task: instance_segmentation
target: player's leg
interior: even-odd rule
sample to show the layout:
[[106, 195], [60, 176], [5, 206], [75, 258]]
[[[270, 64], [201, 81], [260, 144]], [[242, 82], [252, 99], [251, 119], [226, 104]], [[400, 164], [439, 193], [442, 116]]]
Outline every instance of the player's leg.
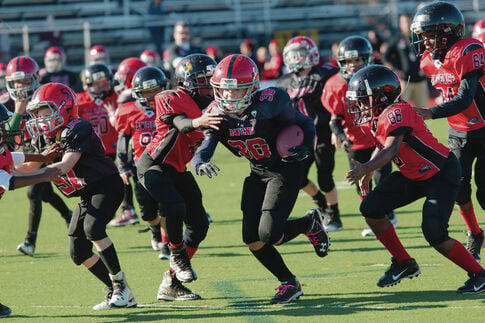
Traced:
[[316, 184], [308, 178], [309, 171], [314, 161], [313, 154], [306, 159], [302, 162], [304, 170], [304, 175], [302, 175], [302, 181], [300, 185], [300, 189], [304, 191], [308, 195], [311, 197], [313, 202], [323, 211], [327, 209], [327, 201], [324, 194], [320, 190]]
[[462, 173], [459, 192], [456, 201], [458, 206], [458, 210], [466, 225], [468, 230], [467, 234], [468, 238], [467, 245], [467, 250], [480, 262], [480, 256], [481, 240], [483, 243], [483, 230], [479, 227], [471, 198], [471, 180], [473, 160], [478, 156], [474, 150], [479, 146], [478, 141], [476, 144], [468, 139], [462, 138], [450, 135], [449, 138], [449, 146], [451, 150], [460, 162]]
[[419, 267], [413, 258], [409, 255], [399, 239], [392, 224], [385, 214], [390, 211], [410, 203], [418, 199], [424, 195], [423, 190], [414, 182], [406, 178], [399, 172], [394, 172], [387, 177], [373, 190], [366, 195], [361, 203], [360, 210], [366, 221], [375, 234], [377, 239], [385, 246], [392, 256], [392, 263], [390, 267], [378, 281], [377, 284], [380, 288], [394, 285], [398, 283], [404, 278], [413, 278], [420, 274]]
[[[139, 181], [136, 181], [135, 186], [135, 196], [139, 206], [140, 210], [141, 218], [149, 224], [149, 229], [152, 235], [151, 238], [151, 245], [153, 250], [159, 251], [161, 247], [162, 242], [161, 233], [161, 219], [158, 213], [159, 210], [157, 201], [150, 195]], [[145, 230], [138, 232], [146, 232]]]
[[[122, 211], [121, 215], [115, 219], [112, 220], [108, 225], [116, 227], [125, 226], [131, 224], [139, 224], [139, 219], [134, 207], [133, 198], [133, 188], [130, 181], [128, 179], [129, 183], [124, 185], [124, 191], [123, 200], [120, 207]], [[133, 164], [131, 169], [134, 175], [136, 173], [136, 168], [133, 161], [132, 154], [128, 154], [129, 160], [128, 162]], [[108, 154], [108, 156], [116, 162], [116, 154]]]
[[35, 251], [36, 241], [42, 213], [42, 194], [46, 187], [50, 183], [40, 183], [33, 185], [29, 186], [27, 190], [27, 196], [29, 200], [28, 227], [27, 234], [24, 242], [17, 246], [17, 250], [21, 252], [26, 255], [33, 256]]
[[42, 195], [42, 200], [50, 204], [58, 211], [66, 223], [67, 226], [69, 226], [70, 221], [72, 214], [72, 213], [67, 206], [62, 198], [57, 194], [56, 194], [52, 188], [52, 184], [50, 182], [46, 183], [45, 188]]
[[114, 216], [123, 198], [123, 183], [119, 175], [112, 175], [99, 181], [97, 185], [90, 190], [90, 196], [83, 196], [83, 203], [86, 203], [87, 210], [84, 225], [84, 231], [87, 237], [95, 246], [100, 258], [102, 259], [108, 269], [111, 280], [113, 284], [113, 293], [108, 305], [112, 307], [134, 307], [137, 303], [133, 294], [127, 283], [125, 274], [122, 270], [116, 250], [113, 243], [106, 233], [106, 226]]

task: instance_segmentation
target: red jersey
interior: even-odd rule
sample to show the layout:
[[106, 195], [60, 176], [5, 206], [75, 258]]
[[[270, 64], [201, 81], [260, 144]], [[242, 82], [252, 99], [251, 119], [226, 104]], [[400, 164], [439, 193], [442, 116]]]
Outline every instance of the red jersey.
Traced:
[[402, 101], [387, 107], [380, 115], [378, 119], [375, 133], [375, 137], [378, 143], [378, 147], [382, 148], [388, 136], [404, 134], [404, 138], [399, 150], [398, 154], [393, 160], [396, 165], [404, 176], [412, 180], [424, 180], [428, 179], [440, 171], [441, 166], [446, 160], [449, 153], [449, 149], [438, 141], [427, 128], [423, 119], [414, 110], [408, 103]]
[[117, 104], [117, 96], [114, 92], [109, 96], [99, 103], [92, 99], [87, 91], [81, 93], [77, 93], [78, 107], [79, 105], [78, 112], [79, 116], [87, 120], [92, 124], [95, 131], [101, 139], [106, 151], [106, 154], [116, 154], [116, 147], [118, 138], [118, 134], [114, 127], [110, 124], [107, 110], [105, 109], [103, 105], [108, 102], [112, 103], [116, 108]]
[[[440, 60], [433, 60], [429, 52], [425, 52], [421, 60], [420, 66], [423, 71], [431, 80], [432, 86], [441, 91], [442, 96], [445, 102], [449, 101], [457, 94], [460, 83], [464, 75], [472, 71], [479, 69], [484, 69], [484, 61], [485, 51], [480, 41], [471, 38], [467, 38], [458, 41], [450, 47], [442, 63]], [[479, 129], [485, 126], [485, 74], [480, 79], [481, 86], [478, 87], [475, 97], [471, 105], [463, 111], [453, 116], [447, 118], [450, 127], [459, 131], [471, 131]]]
[[156, 119], [156, 128], [157, 134], [148, 145], [146, 149], [151, 158], [173, 167], [180, 172], [185, 171], [186, 165], [193, 157], [197, 148], [203, 140], [204, 136], [203, 132], [197, 129], [186, 134], [181, 133], [170, 123], [174, 116], [179, 115], [185, 115], [192, 120], [199, 117], [203, 114], [198, 106], [188, 93], [182, 90], [168, 90], [155, 95]]
[[328, 79], [322, 92], [321, 100], [322, 104], [329, 113], [339, 116], [343, 118], [342, 123], [346, 135], [353, 145], [352, 149], [357, 150], [362, 149], [366, 149], [376, 146], [369, 126], [364, 125], [359, 127], [355, 125], [351, 116], [348, 111], [348, 107], [346, 101], [346, 92], [348, 88], [348, 83], [337, 73]]
[[135, 101], [130, 101], [119, 106], [116, 112], [116, 130], [124, 134], [132, 137], [132, 142], [135, 162], [138, 160], [146, 147], [156, 135], [156, 127], [155, 123], [156, 115], [154, 110], [148, 110], [144, 111], [136, 105]]
[[[4, 154], [0, 154], [0, 169], [5, 171], [8, 173], [10, 173], [10, 168], [13, 164], [13, 161], [12, 156], [9, 150], [8, 149], [4, 149]], [[0, 188], [0, 199], [6, 190], [1, 187]]]

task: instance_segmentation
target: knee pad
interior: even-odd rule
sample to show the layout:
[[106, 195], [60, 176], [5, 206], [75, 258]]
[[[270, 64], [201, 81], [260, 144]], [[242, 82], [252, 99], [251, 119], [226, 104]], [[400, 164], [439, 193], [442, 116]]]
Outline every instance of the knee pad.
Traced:
[[300, 185], [300, 189], [301, 189], [303, 188], [309, 184], [309, 180], [310, 179], [306, 178], [303, 180], [302, 181]]
[[84, 231], [86, 236], [88, 240], [95, 241], [100, 240], [107, 237], [106, 231], [106, 227], [107, 221], [105, 221], [100, 218], [96, 218], [92, 216], [88, 215], [86, 215], [84, 222]]
[[[471, 191], [472, 193], [471, 185], [470, 181], [462, 181], [460, 187], [456, 200], [457, 205], [463, 205], [467, 203], [471, 200]], [[480, 205], [481, 203], [479, 199]]]
[[380, 219], [384, 218], [387, 212], [383, 210], [381, 205], [373, 198], [373, 195], [371, 191], [362, 201], [360, 205], [360, 211], [363, 216], [369, 218]]
[[70, 245], [69, 243], [70, 251], [70, 256], [74, 263], [79, 266], [93, 255], [92, 248], [92, 244], [90, 241], [76, 237], [70, 237]]
[[436, 246], [445, 241], [449, 239], [449, 237], [447, 229], [443, 227], [440, 223], [436, 223], [436, 221], [431, 221], [424, 218], [422, 225], [422, 231], [427, 242], [432, 246]]
[[186, 244], [187, 245], [193, 248], [198, 248], [199, 244], [206, 238], [209, 227], [209, 222], [206, 215], [204, 214], [205, 221], [201, 221], [195, 225], [187, 226], [185, 231], [184, 234], [184, 240]]
[[320, 174], [318, 177], [318, 181], [320, 188], [323, 192], [327, 193], [331, 191], [335, 188], [335, 182], [334, 182], [332, 174]]
[[266, 244], [274, 244], [281, 238], [283, 234], [283, 230], [275, 230], [271, 228], [265, 227], [260, 227], [258, 231], [259, 239], [262, 242]]

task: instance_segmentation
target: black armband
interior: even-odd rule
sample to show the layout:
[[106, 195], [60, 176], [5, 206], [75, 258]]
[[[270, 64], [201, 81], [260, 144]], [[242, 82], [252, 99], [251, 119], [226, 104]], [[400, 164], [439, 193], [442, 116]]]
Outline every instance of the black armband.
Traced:
[[182, 133], [188, 133], [195, 130], [192, 123], [192, 119], [189, 118], [185, 115], [178, 115], [174, 117], [172, 121], [174, 126]]
[[333, 119], [329, 121], [329, 126], [332, 132], [337, 138], [339, 141], [340, 142], [342, 143], [348, 140], [348, 139], [344, 131], [343, 125], [342, 124], [342, 120], [338, 119]]

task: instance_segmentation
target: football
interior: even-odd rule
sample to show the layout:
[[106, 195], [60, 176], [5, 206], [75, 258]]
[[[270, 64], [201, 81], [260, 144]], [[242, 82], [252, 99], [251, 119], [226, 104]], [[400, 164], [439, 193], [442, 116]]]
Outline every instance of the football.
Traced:
[[276, 140], [276, 146], [278, 153], [281, 157], [291, 156], [292, 152], [288, 151], [289, 148], [301, 145], [304, 139], [304, 135], [303, 131], [300, 126], [294, 124], [289, 126], [282, 129], [279, 133]]

